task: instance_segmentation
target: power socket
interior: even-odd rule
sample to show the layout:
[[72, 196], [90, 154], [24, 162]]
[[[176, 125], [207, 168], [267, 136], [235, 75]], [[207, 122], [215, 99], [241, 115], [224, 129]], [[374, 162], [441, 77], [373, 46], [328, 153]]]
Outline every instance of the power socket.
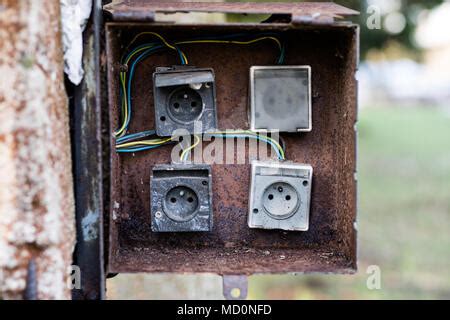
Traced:
[[311, 66], [252, 66], [250, 69], [250, 88], [249, 92], [250, 110], [250, 127], [252, 131], [269, 131], [292, 132], [308, 132], [312, 130], [312, 121], [311, 74]]
[[212, 185], [211, 168], [209, 165], [197, 164], [162, 164], [153, 166], [151, 178], [151, 227], [153, 232], [180, 232], [211, 231], [213, 224], [212, 197]]
[[[212, 69], [187, 66], [177, 66], [172, 68], [159, 67], [153, 75], [154, 91], [155, 121], [157, 135], [162, 136], [171, 136], [176, 129], [184, 129], [191, 133], [203, 133], [207, 131], [216, 129], [217, 125], [215, 86], [214, 73]], [[201, 128], [194, 127], [196, 121], [201, 122]]]
[[305, 164], [298, 164], [290, 162], [271, 162], [253, 161], [251, 167], [251, 178], [248, 223], [249, 228], [276, 229], [298, 231], [307, 231], [309, 227], [309, 219], [312, 177], [312, 166]]

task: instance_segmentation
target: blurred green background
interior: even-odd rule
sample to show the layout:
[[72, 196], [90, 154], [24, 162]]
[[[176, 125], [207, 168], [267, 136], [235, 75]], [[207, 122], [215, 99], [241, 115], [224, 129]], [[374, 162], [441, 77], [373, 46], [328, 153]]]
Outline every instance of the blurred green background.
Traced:
[[[249, 277], [249, 299], [450, 299], [450, 36], [446, 36], [450, 27], [450, 1], [369, 0], [365, 1], [335, 1], [361, 12], [361, 16], [355, 19], [361, 26], [362, 63], [359, 76], [360, 90], [358, 165], [358, 259], [359, 269], [356, 275], [262, 275]], [[220, 277], [212, 275], [120, 275], [108, 281], [108, 298], [160, 299], [222, 298]], [[379, 266], [381, 273], [381, 289], [369, 290], [366, 284], [368, 278], [367, 269], [371, 265]], [[371, 12], [366, 11], [371, 5], [380, 10], [381, 29], [370, 30], [366, 24]], [[264, 17], [228, 15], [213, 17], [230, 21], [248, 21]]]

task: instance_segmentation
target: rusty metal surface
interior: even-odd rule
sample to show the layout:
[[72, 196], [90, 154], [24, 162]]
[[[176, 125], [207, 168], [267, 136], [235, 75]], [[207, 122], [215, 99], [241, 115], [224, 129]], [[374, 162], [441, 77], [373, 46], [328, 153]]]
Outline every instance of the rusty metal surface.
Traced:
[[81, 288], [73, 288], [72, 293], [72, 300], [91, 300], [104, 299], [105, 293], [103, 218], [104, 205], [103, 192], [103, 183], [101, 127], [101, 77], [100, 58], [102, 18], [101, 0], [94, 0], [93, 15], [84, 34], [84, 54], [83, 61], [86, 72], [82, 83], [73, 89], [73, 96], [71, 100], [72, 118], [73, 170], [74, 171], [75, 183], [77, 241], [74, 256], [74, 264], [80, 267], [81, 279]]
[[207, 12], [211, 13], [215, 12], [245, 14], [276, 14], [281, 15], [286, 14], [291, 15], [293, 23], [310, 23], [314, 20], [325, 22], [330, 22], [337, 17], [357, 15], [358, 12], [339, 5], [332, 2], [302, 2], [298, 3], [262, 2], [250, 2], [246, 3], [242, 2], [214, 2], [210, 3], [204, 2], [157, 2], [141, 0], [132, 0], [128, 1], [118, 1], [104, 6], [104, 10], [112, 16], [115, 21], [154, 21], [156, 13], [196, 12]]
[[[111, 196], [109, 264], [108, 272], [210, 272], [224, 274], [280, 273], [285, 272], [353, 272], [356, 268], [356, 234], [354, 223], [356, 217], [355, 144], [356, 101], [357, 26], [283, 27], [268, 25], [227, 26], [129, 25], [109, 23], [106, 30], [109, 86], [109, 107], [112, 133], [117, 126], [119, 113], [118, 75], [119, 69], [117, 62], [121, 54], [121, 46], [128, 43], [137, 32], [155, 30], [170, 39], [221, 33], [275, 31], [283, 32], [286, 42], [286, 65], [312, 65], [313, 131], [305, 134], [282, 134], [287, 146], [287, 158], [292, 161], [311, 164], [315, 172], [312, 195], [309, 232], [249, 229], [247, 225], [248, 192], [250, 167], [248, 162], [244, 165], [213, 165], [214, 232], [197, 234], [159, 234], [151, 232], [150, 224], [149, 181], [151, 167], [158, 163], [170, 163], [171, 146], [132, 155], [111, 153]], [[184, 48], [193, 66], [214, 68], [216, 76], [219, 129], [248, 128], [247, 103], [249, 68], [253, 65], [272, 65], [278, 52], [271, 43], [261, 43], [253, 46], [243, 47], [215, 44], [208, 45], [208, 55], [200, 44]], [[133, 103], [133, 117], [130, 127], [132, 133], [154, 127], [152, 74], [157, 66], [170, 66], [178, 61], [172, 53], [160, 53], [146, 60], [137, 69], [132, 89]]]

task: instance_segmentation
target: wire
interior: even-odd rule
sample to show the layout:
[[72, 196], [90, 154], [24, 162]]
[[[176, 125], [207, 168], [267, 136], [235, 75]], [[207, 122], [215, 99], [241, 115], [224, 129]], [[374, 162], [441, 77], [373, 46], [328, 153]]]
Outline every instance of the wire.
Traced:
[[134, 153], [136, 152], [148, 150], [157, 148], [164, 145], [158, 145], [156, 146], [148, 146], [142, 147], [130, 148], [126, 148], [116, 149], [116, 152], [119, 153]]
[[155, 135], [157, 131], [153, 130], [147, 130], [149, 131], [145, 131], [127, 135], [116, 139], [116, 144], [119, 143], [127, 142], [133, 140], [149, 136]]
[[[280, 41], [276, 38], [271, 36], [264, 36], [266, 37], [262, 37], [255, 39], [247, 41], [227, 40], [217, 40], [213, 39], [197, 40], [190, 40], [175, 42], [178, 45], [189, 44], [208, 43], [227, 44], [231, 44], [246, 45], [255, 43], [261, 41], [268, 40], [272, 40], [276, 42], [280, 50], [280, 54], [284, 52], [284, 48]], [[280, 57], [277, 62], [277, 63], [281, 64], [284, 59], [284, 57]]]
[[279, 160], [285, 160], [285, 153], [284, 149], [276, 140], [264, 135], [259, 134], [246, 130], [241, 131], [237, 131], [215, 132], [207, 133], [204, 135], [213, 136], [221, 136], [227, 138], [248, 138], [260, 140], [265, 142], [272, 146], [277, 154]]
[[[166, 48], [176, 51], [178, 53], [182, 65], [188, 64], [188, 60], [183, 51], [179, 49], [178, 45], [209, 43], [218, 43], [242, 45], [247, 45], [266, 40], [274, 41], [277, 45], [280, 51], [280, 55], [277, 61], [278, 65], [284, 63], [285, 49], [284, 44], [277, 38], [277, 34], [271, 33], [267, 33], [259, 34], [258, 38], [247, 40], [240, 40], [235, 38], [249, 37], [249, 34], [236, 34], [208, 37], [189, 39], [188, 40], [174, 41], [172, 45], [162, 36], [155, 32], [143, 32], [136, 35], [128, 45], [125, 51], [140, 37], [144, 35], [151, 35], [156, 37], [161, 42], [152, 42], [139, 45], [126, 55], [122, 56], [121, 63], [127, 69], [120, 72], [120, 88], [121, 110], [121, 126], [115, 132], [116, 137], [121, 138], [126, 135], [131, 119], [132, 113], [131, 90], [135, 69], [137, 64], [151, 55]], [[130, 69], [127, 68], [131, 61]]]
[[116, 139], [116, 152], [122, 153], [125, 152], [135, 152], [149, 150], [175, 142], [170, 138], [157, 138], [144, 140], [132, 141], [138, 139], [151, 136], [156, 134], [155, 130], [148, 130], [146, 131], [140, 132], [123, 136]]
[[198, 135], [194, 135], [194, 144], [191, 145], [187, 148], [183, 150], [180, 157], [181, 161], [186, 161], [189, 154], [191, 150], [195, 148], [200, 142], [200, 139]]
[[[117, 139], [116, 148], [116, 152], [122, 153], [127, 152], [136, 152], [150, 150], [165, 145], [176, 142], [172, 137], [168, 138], [158, 138], [146, 140], [132, 141], [132, 140], [156, 134], [154, 130], [149, 130], [141, 132], [127, 135]], [[204, 136], [229, 138], [246, 139], [254, 139], [262, 141], [270, 145], [275, 151], [279, 160], [285, 160], [284, 142], [282, 146], [274, 139], [265, 135], [263, 135], [247, 130], [241, 130], [239, 131], [222, 131], [205, 133]], [[180, 160], [183, 162], [187, 160], [189, 153], [199, 144], [201, 139], [199, 135], [194, 135], [194, 143], [187, 148], [183, 150], [180, 156]]]
[[155, 32], [142, 32], [138, 34], [137, 34], [129, 44], [128, 43], [127, 49], [140, 37], [144, 35], [151, 35], [155, 36], [160, 39], [165, 46], [178, 52], [182, 57], [182, 58], [185, 62], [186, 65], [188, 63], [187, 58], [183, 52], [178, 48], [176, 46], [172, 45], [167, 41], [166, 41], [164, 37], [159, 34]]
[[172, 141], [172, 138], [168, 138], [166, 139], [160, 139], [148, 140], [144, 140], [132, 142], [124, 143], [116, 145], [116, 148], [130, 147], [134, 146], [143, 145], [158, 145], [166, 143]]

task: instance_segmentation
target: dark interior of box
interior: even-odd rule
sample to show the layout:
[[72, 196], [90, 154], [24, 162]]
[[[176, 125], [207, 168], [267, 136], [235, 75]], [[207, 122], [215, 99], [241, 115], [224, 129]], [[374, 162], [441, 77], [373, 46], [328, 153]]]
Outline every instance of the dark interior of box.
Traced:
[[[305, 232], [290, 232], [279, 230], [250, 229], [247, 225], [248, 200], [250, 168], [248, 158], [246, 164], [216, 164], [212, 166], [213, 190], [214, 227], [212, 232], [190, 233], [154, 233], [150, 227], [150, 174], [153, 164], [170, 162], [171, 145], [133, 154], [116, 154], [111, 147], [111, 199], [108, 272], [211, 272], [221, 274], [281, 273], [286, 272], [352, 272], [356, 267], [356, 232], [354, 228], [356, 209], [355, 155], [356, 89], [357, 32], [356, 27], [348, 25], [294, 27], [289, 25], [197, 26], [113, 23], [107, 25], [108, 90], [111, 133], [119, 125], [119, 61], [125, 47], [138, 32], [157, 31], [169, 39], [181, 39], [198, 36], [248, 32], [255, 33], [273, 31], [280, 32], [286, 43], [286, 65], [310, 65], [312, 72], [312, 132], [280, 135], [285, 139], [287, 160], [310, 164], [314, 167], [309, 230]], [[187, 45], [183, 47], [192, 66], [213, 68], [215, 73], [219, 129], [248, 129], [249, 125], [247, 113], [248, 101], [249, 68], [254, 65], [274, 65], [278, 54], [277, 47], [271, 42], [263, 42], [252, 45], [204, 44]], [[168, 51], [154, 55], [142, 62], [137, 69], [132, 87], [133, 113], [129, 133], [137, 132], [154, 128], [152, 75], [157, 66], [171, 66], [179, 63], [176, 55]]]

